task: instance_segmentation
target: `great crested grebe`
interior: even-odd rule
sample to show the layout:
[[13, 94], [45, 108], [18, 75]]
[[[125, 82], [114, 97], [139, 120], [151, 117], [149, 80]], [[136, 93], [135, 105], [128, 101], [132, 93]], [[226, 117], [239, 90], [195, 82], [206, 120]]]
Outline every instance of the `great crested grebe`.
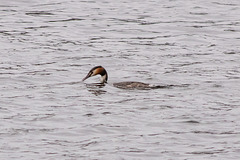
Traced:
[[[144, 83], [140, 82], [135, 82], [129, 81], [131, 82], [125, 82], [115, 83], [112, 85], [118, 88], [125, 89], [149, 89], [162, 88], [162, 86], [152, 86], [149, 84]], [[107, 83], [108, 77], [107, 71], [101, 66], [97, 66], [93, 68], [92, 68], [87, 75], [82, 81], [83, 81], [89, 78], [90, 77], [98, 75], [98, 74], [101, 75], [101, 82], [102, 84]]]

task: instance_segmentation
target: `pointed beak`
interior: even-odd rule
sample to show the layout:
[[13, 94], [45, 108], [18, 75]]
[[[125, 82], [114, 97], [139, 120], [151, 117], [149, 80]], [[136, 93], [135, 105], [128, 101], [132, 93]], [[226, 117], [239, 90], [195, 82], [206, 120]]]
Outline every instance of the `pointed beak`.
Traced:
[[84, 81], [90, 77], [91, 77], [91, 73], [90, 71], [86, 77], [81, 80]]

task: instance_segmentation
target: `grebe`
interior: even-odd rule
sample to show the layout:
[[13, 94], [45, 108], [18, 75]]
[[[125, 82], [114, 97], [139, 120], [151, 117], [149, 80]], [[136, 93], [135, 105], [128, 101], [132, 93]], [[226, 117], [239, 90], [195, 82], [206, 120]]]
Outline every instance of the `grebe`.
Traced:
[[[144, 83], [140, 82], [135, 82], [129, 81], [131, 82], [125, 82], [115, 83], [112, 85], [118, 88], [125, 89], [150, 89], [159, 88], [162, 86], [152, 86], [149, 84]], [[87, 75], [82, 81], [83, 81], [89, 78], [90, 77], [98, 75], [98, 74], [101, 75], [101, 84], [103, 84], [107, 83], [108, 77], [107, 71], [101, 66], [97, 66], [93, 68], [92, 68]]]

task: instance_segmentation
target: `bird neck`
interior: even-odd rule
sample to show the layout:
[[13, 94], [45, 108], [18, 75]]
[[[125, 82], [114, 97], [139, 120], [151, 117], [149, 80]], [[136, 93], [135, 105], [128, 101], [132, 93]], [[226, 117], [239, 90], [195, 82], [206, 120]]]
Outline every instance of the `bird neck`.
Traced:
[[106, 71], [105, 74], [101, 75], [101, 83], [107, 83], [108, 77], [108, 75]]

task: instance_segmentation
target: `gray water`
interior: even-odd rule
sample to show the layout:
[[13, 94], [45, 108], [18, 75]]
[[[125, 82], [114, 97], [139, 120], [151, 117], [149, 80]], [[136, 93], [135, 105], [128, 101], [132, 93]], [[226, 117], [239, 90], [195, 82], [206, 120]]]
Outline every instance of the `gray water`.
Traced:
[[[66, 159], [70, 160], [81, 159], [121, 160], [126, 159], [213, 159], [240, 159], [240, 23], [240, 0], [212, 0], [187, 1], [165, 0], [160, 1], [133, 0], [129, 1], [99, 0], [88, 1], [74, 0], [1, 0], [0, 7], [0, 112], [0, 159], [15, 159], [19, 160], [32, 159]], [[112, 82], [138, 81], [155, 85], [173, 86], [159, 89], [145, 90], [126, 90], [113, 87]], [[104, 86], [91, 85], [99, 81], [99, 77], [94, 77], [82, 82], [89, 70], [96, 65], [103, 65], [109, 73], [109, 83]]]

